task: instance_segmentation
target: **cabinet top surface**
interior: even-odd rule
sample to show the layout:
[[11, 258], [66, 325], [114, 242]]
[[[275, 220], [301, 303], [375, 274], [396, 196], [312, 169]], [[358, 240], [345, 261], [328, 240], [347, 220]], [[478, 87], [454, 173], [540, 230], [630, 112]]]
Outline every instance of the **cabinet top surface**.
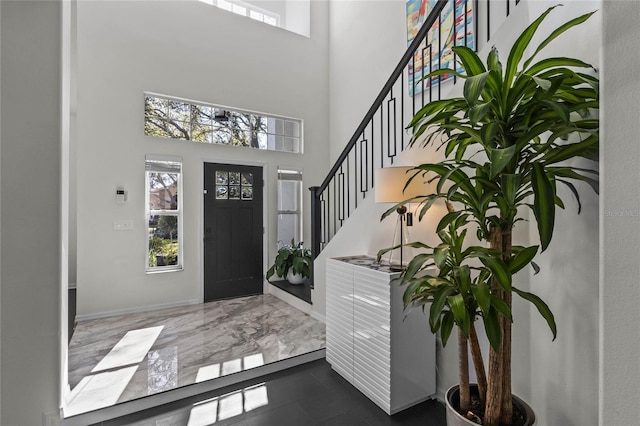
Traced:
[[337, 257], [332, 259], [339, 261], [358, 266], [383, 273], [388, 274], [393, 278], [400, 275], [400, 272], [391, 270], [389, 265], [386, 261], [377, 262], [375, 257], [364, 255], [354, 255], [356, 256]]

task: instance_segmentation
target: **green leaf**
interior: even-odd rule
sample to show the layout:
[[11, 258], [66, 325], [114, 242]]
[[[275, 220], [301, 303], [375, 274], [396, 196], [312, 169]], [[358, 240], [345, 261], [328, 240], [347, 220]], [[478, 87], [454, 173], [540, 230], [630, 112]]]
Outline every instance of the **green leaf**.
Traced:
[[445, 346], [449, 338], [454, 325], [454, 321], [453, 314], [448, 311], [443, 315], [440, 330], [443, 348]]
[[512, 290], [517, 293], [521, 297], [526, 300], [534, 304], [540, 313], [547, 322], [552, 332], [553, 336], [553, 340], [555, 340], [557, 333], [557, 328], [553, 314], [545, 302], [537, 296], [531, 293], [526, 292], [515, 288]]
[[491, 295], [491, 306], [500, 313], [506, 318], [510, 321], [512, 321], [512, 315], [511, 310], [509, 306], [505, 301], [498, 297]]
[[580, 212], [582, 207], [579, 194], [575, 186], [570, 182], [560, 179], [556, 179], [557, 182], [562, 183], [568, 187], [573, 194], [577, 202], [578, 206], [578, 214], [582, 213]]
[[506, 264], [500, 259], [489, 255], [484, 254], [480, 256], [481, 262], [490, 269], [494, 277], [503, 289], [509, 291], [512, 285], [512, 276], [511, 272]]
[[485, 332], [488, 338], [490, 344], [492, 348], [496, 351], [498, 351], [500, 346], [501, 340], [501, 330], [497, 315], [495, 309], [490, 309], [489, 311], [483, 314], [483, 320], [485, 328]]
[[431, 327], [432, 332], [437, 332], [437, 327], [439, 318], [442, 313], [444, 307], [448, 297], [454, 292], [454, 289], [450, 287], [441, 287], [435, 296], [430, 308], [429, 322]]
[[407, 280], [411, 280], [415, 275], [422, 267], [425, 263], [433, 258], [433, 255], [430, 253], [420, 253], [413, 257], [413, 258], [409, 263], [404, 273], [403, 278]]
[[595, 11], [583, 15], [573, 19], [569, 22], [565, 23], [555, 30], [538, 46], [536, 50], [530, 58], [524, 63], [524, 68], [528, 67], [529, 64], [538, 53], [543, 49], [552, 41], [566, 31], [571, 28], [584, 22], [592, 16], [595, 12]]
[[490, 175], [491, 179], [495, 178], [511, 161], [516, 151], [516, 147], [517, 146], [513, 145], [506, 148], [497, 149], [493, 149], [489, 148], [489, 155], [491, 164]]
[[487, 71], [480, 74], [472, 76], [466, 79], [463, 91], [463, 95], [469, 106], [475, 106], [482, 93], [489, 73], [488, 71]]
[[502, 65], [499, 59], [499, 53], [495, 46], [492, 46], [491, 50], [487, 58], [487, 66], [490, 71], [495, 71], [500, 77], [502, 74]]
[[573, 143], [556, 147], [549, 151], [543, 156], [542, 161], [547, 165], [556, 163], [577, 157], [582, 157], [589, 158], [595, 152], [597, 152], [599, 140], [598, 136], [594, 135], [585, 138], [582, 142]]
[[482, 61], [475, 52], [471, 49], [465, 46], [456, 46], [452, 48], [453, 51], [460, 60], [466, 72], [467, 76], [473, 76], [485, 72], [486, 70]]
[[570, 121], [570, 114], [568, 109], [562, 104], [557, 102], [544, 100], [545, 101], [541, 101], [541, 104], [552, 110], [563, 123], [564, 124], [568, 124]]
[[509, 263], [509, 267], [513, 275], [522, 269], [531, 262], [537, 253], [538, 245], [525, 248], [521, 250], [513, 257]]
[[490, 110], [492, 105], [492, 100], [484, 103], [480, 103], [475, 105], [469, 109], [469, 114], [468, 112], [469, 119], [472, 125], [475, 125], [483, 120], [487, 114]]
[[414, 280], [408, 285], [403, 294], [403, 303], [405, 308], [414, 300], [419, 297], [424, 293], [422, 287], [426, 283], [422, 280]]
[[535, 163], [532, 169], [531, 183], [534, 194], [534, 199], [533, 210], [536, 218], [539, 235], [543, 251], [547, 248], [552, 238], [553, 234], [555, 214], [555, 192], [552, 184], [549, 180], [541, 164]]
[[483, 312], [488, 312], [490, 308], [491, 304], [491, 296], [489, 286], [484, 282], [479, 283], [479, 284], [472, 287], [472, 291], [475, 298], [479, 306]]
[[471, 284], [470, 267], [467, 265], [463, 265], [454, 272], [454, 276], [456, 279], [462, 292], [466, 293], [470, 290]]
[[505, 174], [507, 173], [501, 175], [501, 188], [505, 199], [510, 207], [514, 207], [517, 193], [520, 187], [522, 180], [522, 174]]
[[533, 79], [536, 84], [545, 91], [548, 92], [552, 85], [550, 81], [548, 80], [533, 76]]
[[547, 58], [540, 61], [524, 71], [524, 74], [530, 76], [536, 76], [548, 70], [559, 67], [593, 68], [593, 66], [587, 63], [577, 59], [572, 58], [560, 57], [555, 57], [553, 58]]
[[447, 214], [441, 219], [437, 226], [436, 231], [437, 232], [439, 232], [444, 229], [459, 216], [463, 213], [465, 212], [461, 211], [456, 211]]
[[448, 298], [448, 303], [450, 307], [454, 317], [455, 321], [458, 325], [462, 325], [464, 322], [466, 314], [466, 310], [463, 296], [460, 294], [456, 294]]
[[436, 265], [440, 268], [444, 268], [450, 249], [449, 245], [445, 244], [440, 244], [439, 246], [434, 249], [434, 261]]
[[510, 88], [516, 73], [519, 64], [525, 51], [539, 26], [549, 13], [557, 6], [553, 6], [546, 10], [542, 15], [529, 25], [518, 38], [511, 49], [507, 62], [505, 74], [504, 85], [505, 89]]

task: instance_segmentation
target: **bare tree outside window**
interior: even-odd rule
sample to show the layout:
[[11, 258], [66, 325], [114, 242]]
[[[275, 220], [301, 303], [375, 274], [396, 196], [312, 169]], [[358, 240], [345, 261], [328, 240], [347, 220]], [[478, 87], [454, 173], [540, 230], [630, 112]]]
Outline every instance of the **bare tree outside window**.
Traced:
[[145, 134], [150, 136], [185, 140], [197, 142], [249, 147], [261, 149], [295, 152], [301, 152], [301, 124], [299, 120], [282, 118], [235, 110], [211, 105], [182, 101], [157, 96], [145, 95]]

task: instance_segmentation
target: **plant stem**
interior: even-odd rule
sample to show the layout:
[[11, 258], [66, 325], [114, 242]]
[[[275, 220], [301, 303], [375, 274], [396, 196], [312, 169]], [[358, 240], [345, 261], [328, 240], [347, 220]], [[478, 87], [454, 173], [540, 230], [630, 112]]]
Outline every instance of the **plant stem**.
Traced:
[[[512, 326], [511, 320], [501, 315], [500, 322], [502, 330], [503, 368], [502, 400], [501, 421], [502, 424], [512, 424], [513, 413], [511, 380]], [[511, 256], [512, 250], [512, 229], [502, 230], [502, 249], [503, 259], [506, 263]], [[512, 308], [512, 295], [511, 291], [503, 291], [503, 299], [511, 311]]]
[[[490, 347], [489, 360], [488, 385], [485, 409], [484, 426], [499, 426], [502, 412], [502, 404], [504, 365], [504, 351], [503, 338], [501, 341], [498, 351]], [[492, 225], [490, 229], [490, 245], [491, 249], [502, 250], [502, 233], [500, 229]], [[504, 293], [501, 288], [496, 279], [492, 277], [491, 282], [491, 290], [497, 297], [504, 298]]]
[[469, 374], [468, 351], [468, 345], [467, 338], [458, 326], [458, 338], [459, 360], [459, 381], [460, 379], [459, 388], [460, 402], [459, 411], [462, 415], [466, 415], [470, 408], [470, 397]]
[[471, 325], [469, 338], [472, 360], [475, 370], [477, 379], [480, 402], [483, 406], [486, 400], [487, 384], [487, 380], [483, 358], [474, 324], [472, 323]]

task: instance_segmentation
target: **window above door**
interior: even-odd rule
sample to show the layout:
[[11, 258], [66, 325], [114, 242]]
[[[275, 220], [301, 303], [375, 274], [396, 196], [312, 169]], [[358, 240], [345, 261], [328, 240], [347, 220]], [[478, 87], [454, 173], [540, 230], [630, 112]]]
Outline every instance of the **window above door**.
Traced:
[[248, 147], [260, 149], [297, 153], [302, 153], [302, 120], [236, 109], [222, 106], [152, 94], [145, 94], [145, 134], [149, 136], [191, 141], [201, 143]]

